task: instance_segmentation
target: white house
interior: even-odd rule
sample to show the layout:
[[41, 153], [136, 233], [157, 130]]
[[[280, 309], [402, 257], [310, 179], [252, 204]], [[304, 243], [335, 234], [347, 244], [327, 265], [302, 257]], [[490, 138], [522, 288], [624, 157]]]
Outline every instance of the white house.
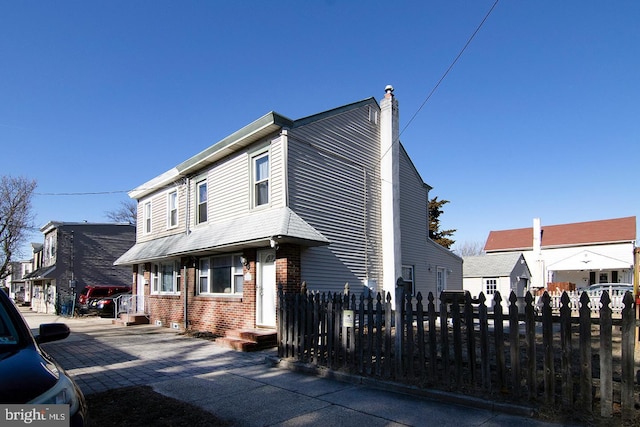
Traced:
[[531, 275], [523, 253], [514, 252], [475, 256], [463, 257], [463, 289], [469, 291], [472, 296], [477, 297], [482, 291], [489, 302], [493, 301], [496, 291], [500, 292], [503, 307], [507, 307], [511, 292], [515, 293], [516, 297], [522, 298], [529, 289]]
[[531, 270], [532, 288], [546, 288], [552, 283], [562, 283], [579, 290], [593, 284], [602, 283], [633, 283], [634, 267], [634, 253], [636, 238], [636, 216], [621, 218], [555, 225], [541, 226], [539, 218], [534, 219], [533, 227], [490, 232], [484, 248], [487, 254], [522, 252]]
[[456, 270], [429, 258], [439, 251], [428, 239], [428, 195], [430, 188], [422, 179], [399, 140], [399, 108], [392, 88], [388, 86], [380, 103], [370, 98], [296, 120], [271, 112], [242, 128], [131, 191], [129, 196], [138, 201], [137, 243], [117, 260], [116, 265], [131, 265], [139, 308], [147, 312], [153, 324], [219, 333], [242, 328], [273, 328], [276, 323], [276, 289], [280, 284], [284, 292], [299, 292], [303, 281], [310, 290], [341, 292], [347, 282], [352, 292], [359, 293], [366, 289], [394, 294], [398, 277], [402, 277], [414, 292], [436, 292], [438, 285], [461, 289], [462, 281]]

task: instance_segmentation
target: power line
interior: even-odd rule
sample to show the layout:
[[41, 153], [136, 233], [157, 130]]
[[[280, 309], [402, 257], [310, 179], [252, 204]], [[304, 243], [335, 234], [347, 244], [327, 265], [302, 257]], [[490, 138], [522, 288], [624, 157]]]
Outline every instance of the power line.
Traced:
[[[463, 47], [444, 73], [440, 78], [419, 107], [399, 133], [397, 140], [393, 141], [391, 145], [386, 152], [381, 155], [381, 159], [386, 155], [393, 145], [399, 142], [399, 137], [411, 124], [453, 68], [482, 27], [498, 4], [499, 0], [495, 0], [495, 1], [478, 26], [468, 39]], [[34, 193], [34, 195], [43, 196], [76, 196], [99, 195], [128, 193], [132, 190], [118, 190], [116, 191], [92, 192], [82, 192], [40, 193]], [[137, 188], [141, 190], [147, 190], [145, 189]], [[156, 189], [155, 187], [149, 189]]]
[[114, 191], [92, 192], [65, 192], [55, 193], [51, 192], [47, 193], [41, 193], [35, 192], [34, 195], [41, 196], [77, 196], [96, 195], [115, 194], [124, 193], [128, 193], [128, 190], [118, 190]]
[[499, 0], [496, 0], [478, 26], [469, 38], [463, 47], [450, 65], [441, 77], [417, 110], [410, 119], [400, 132], [399, 135], [400, 135], [406, 130], [432, 96], [460, 58], [475, 37], [499, 2]]

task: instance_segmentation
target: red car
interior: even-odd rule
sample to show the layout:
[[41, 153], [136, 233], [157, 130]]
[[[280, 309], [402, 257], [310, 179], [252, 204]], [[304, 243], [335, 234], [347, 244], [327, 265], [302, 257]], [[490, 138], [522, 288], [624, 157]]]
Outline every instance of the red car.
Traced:
[[95, 302], [106, 297], [110, 297], [115, 294], [131, 292], [132, 288], [130, 286], [114, 285], [89, 285], [84, 288], [78, 296], [77, 309], [80, 314], [90, 314], [88, 313], [98, 314]]

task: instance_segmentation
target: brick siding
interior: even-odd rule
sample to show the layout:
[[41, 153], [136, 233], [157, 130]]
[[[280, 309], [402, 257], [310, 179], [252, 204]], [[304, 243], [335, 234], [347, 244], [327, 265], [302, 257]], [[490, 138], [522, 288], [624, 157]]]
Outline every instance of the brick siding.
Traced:
[[[247, 258], [248, 264], [243, 270], [245, 277], [242, 294], [219, 295], [213, 296], [197, 295], [196, 289], [197, 265], [190, 257], [186, 257], [181, 260], [181, 264], [187, 268], [186, 274], [187, 316], [187, 329], [191, 331], [208, 332], [218, 335], [223, 335], [226, 330], [256, 327], [256, 259], [257, 251], [253, 249], [246, 249], [243, 254]], [[185, 330], [184, 301], [185, 290], [184, 286], [180, 295], [154, 295], [150, 294], [151, 272], [151, 264], [147, 263], [145, 267], [144, 275], [146, 282], [144, 290], [152, 325], [159, 321], [166, 327], [170, 327], [172, 323], [179, 323], [180, 329]], [[276, 284], [282, 285], [285, 292], [299, 292], [301, 284], [300, 261], [300, 247], [296, 245], [283, 245], [276, 251]]]

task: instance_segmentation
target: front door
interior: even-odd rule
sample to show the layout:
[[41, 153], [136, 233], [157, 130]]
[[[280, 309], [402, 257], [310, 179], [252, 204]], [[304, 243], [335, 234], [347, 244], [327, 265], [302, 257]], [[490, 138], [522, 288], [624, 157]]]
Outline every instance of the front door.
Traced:
[[276, 285], [275, 250], [262, 250], [257, 252], [256, 302], [256, 322], [258, 326], [276, 327]]
[[142, 265], [138, 265], [138, 270], [137, 274], [135, 298], [136, 302], [136, 313], [145, 313], [144, 304], [144, 271]]

